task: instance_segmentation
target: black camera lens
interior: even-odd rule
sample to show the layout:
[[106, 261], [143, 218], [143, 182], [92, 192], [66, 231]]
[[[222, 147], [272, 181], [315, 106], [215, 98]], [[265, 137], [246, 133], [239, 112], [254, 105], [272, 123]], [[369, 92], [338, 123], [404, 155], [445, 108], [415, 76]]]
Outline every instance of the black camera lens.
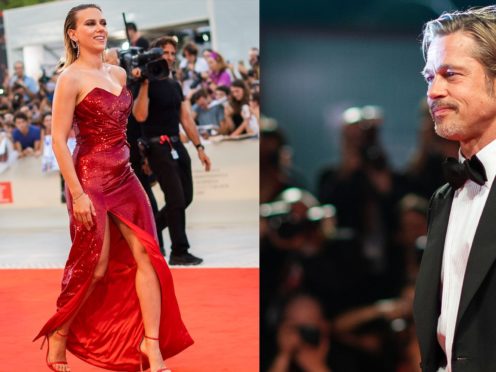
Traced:
[[316, 347], [320, 344], [322, 336], [321, 331], [316, 327], [308, 325], [301, 325], [297, 327], [299, 335], [303, 342], [314, 347]]

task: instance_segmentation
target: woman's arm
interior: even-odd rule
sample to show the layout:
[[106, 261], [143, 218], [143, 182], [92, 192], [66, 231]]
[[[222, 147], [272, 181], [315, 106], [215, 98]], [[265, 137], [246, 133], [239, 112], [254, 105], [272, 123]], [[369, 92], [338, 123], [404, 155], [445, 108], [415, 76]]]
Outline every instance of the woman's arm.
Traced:
[[229, 135], [234, 136], [235, 136], [243, 134], [248, 129], [249, 119], [244, 119], [240, 126]]
[[73, 210], [76, 220], [83, 223], [88, 230], [92, 227], [93, 223], [91, 215], [95, 215], [95, 211], [89, 197], [85, 194], [81, 184], [77, 176], [70, 151], [67, 145], [67, 141], [72, 127], [73, 116], [78, 94], [78, 81], [66, 70], [59, 77], [54, 94], [52, 124], [52, 147], [61, 172], [72, 197], [73, 203]]
[[232, 119], [232, 116], [234, 112], [232, 107], [231, 107], [229, 103], [225, 106], [224, 111], [224, 113], [225, 127], [227, 131], [225, 134], [229, 134], [231, 132], [236, 128]]
[[231, 136], [236, 136], [242, 134], [246, 131], [248, 134], [249, 132], [249, 122], [251, 114], [247, 105], [243, 105], [242, 109], [242, 113], [243, 121], [239, 127], [233, 132], [232, 131]]

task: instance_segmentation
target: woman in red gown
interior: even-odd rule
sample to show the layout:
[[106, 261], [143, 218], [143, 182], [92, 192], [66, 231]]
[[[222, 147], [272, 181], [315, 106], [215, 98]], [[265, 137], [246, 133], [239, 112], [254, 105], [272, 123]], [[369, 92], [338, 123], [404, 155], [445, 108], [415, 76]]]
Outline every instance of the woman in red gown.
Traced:
[[[149, 200], [129, 164], [129, 146], [126, 140], [126, 123], [132, 104], [132, 97], [126, 86], [126, 73], [122, 68], [102, 63], [102, 57], [107, 37], [106, 22], [99, 7], [95, 5], [81, 5], [69, 10], [64, 27], [66, 58], [65, 68], [58, 80], [53, 105], [53, 127], [52, 131], [54, 151], [66, 183], [72, 245], [63, 275], [61, 293], [57, 301], [57, 311], [48, 321], [35, 338], [44, 337], [48, 340], [47, 363], [50, 369], [56, 371], [70, 371], [66, 358], [66, 349], [83, 360], [93, 365], [111, 370], [134, 371], [139, 370], [142, 353], [145, 368], [150, 367], [152, 372], [165, 371], [164, 359], [175, 355], [193, 343], [182, 321], [174, 291], [171, 274], [157, 244], [155, 226]], [[76, 133], [78, 144], [72, 158], [66, 144], [72, 126]]]

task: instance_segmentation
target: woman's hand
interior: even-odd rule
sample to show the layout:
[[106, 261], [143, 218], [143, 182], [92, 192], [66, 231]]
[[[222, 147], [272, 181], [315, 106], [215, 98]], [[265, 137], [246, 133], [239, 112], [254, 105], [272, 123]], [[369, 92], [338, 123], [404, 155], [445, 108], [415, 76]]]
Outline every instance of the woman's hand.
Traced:
[[92, 202], [87, 194], [85, 192], [79, 196], [73, 199], [73, 213], [75, 218], [77, 222], [81, 223], [85, 226], [88, 231], [94, 226], [93, 216], [96, 216], [96, 212]]

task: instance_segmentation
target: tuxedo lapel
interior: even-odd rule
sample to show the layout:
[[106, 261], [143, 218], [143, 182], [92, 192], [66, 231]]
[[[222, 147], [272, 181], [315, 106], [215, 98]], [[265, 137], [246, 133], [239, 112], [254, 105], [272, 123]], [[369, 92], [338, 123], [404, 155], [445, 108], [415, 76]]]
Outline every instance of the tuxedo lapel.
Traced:
[[414, 307], [417, 334], [424, 358], [432, 359], [426, 354], [437, 348], [431, 343], [436, 342], [436, 336], [437, 322], [440, 310], [440, 286], [442, 259], [449, 217], [454, 193], [451, 187], [445, 186], [436, 193], [431, 202], [430, 217], [430, 224], [426, 248], [424, 252], [420, 269], [417, 279]]
[[466, 268], [462, 290], [458, 312], [456, 326], [458, 325], [469, 304], [494, 262], [496, 258], [495, 223], [496, 219], [496, 190], [495, 181], [493, 183], [476, 230]]

